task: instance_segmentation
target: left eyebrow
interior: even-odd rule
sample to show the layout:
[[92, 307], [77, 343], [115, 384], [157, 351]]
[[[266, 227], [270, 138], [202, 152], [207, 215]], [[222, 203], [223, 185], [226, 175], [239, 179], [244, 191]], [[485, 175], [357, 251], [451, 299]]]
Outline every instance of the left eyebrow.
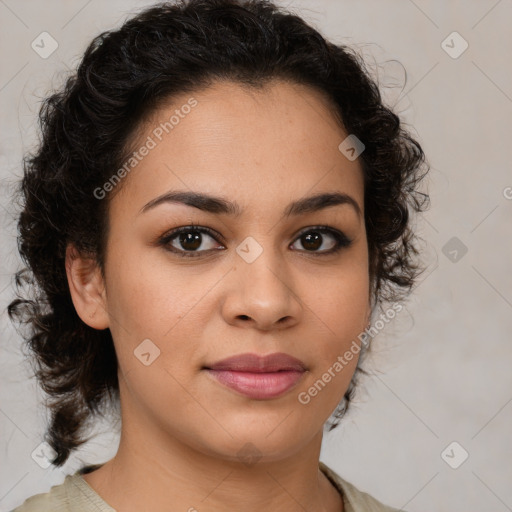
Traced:
[[[242, 214], [243, 210], [238, 203], [230, 201], [224, 198], [210, 195], [204, 193], [178, 190], [179, 191], [170, 191], [150, 201], [142, 208], [140, 213], [143, 213], [163, 203], [179, 203], [187, 205], [209, 213], [218, 214], [224, 214], [238, 217]], [[334, 206], [341, 205], [349, 205], [354, 209], [358, 216], [362, 215], [361, 209], [355, 199], [347, 194], [338, 192], [321, 193], [303, 198], [290, 203], [283, 211], [282, 216], [284, 218], [301, 215], [318, 211]]]

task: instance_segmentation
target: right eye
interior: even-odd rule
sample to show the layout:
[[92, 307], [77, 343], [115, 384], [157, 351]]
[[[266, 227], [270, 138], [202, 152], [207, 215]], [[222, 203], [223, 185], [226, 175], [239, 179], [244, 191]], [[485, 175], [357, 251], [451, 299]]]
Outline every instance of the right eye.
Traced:
[[177, 228], [167, 233], [159, 240], [159, 244], [181, 257], [196, 257], [200, 256], [204, 253], [216, 250], [212, 248], [200, 249], [204, 242], [204, 235], [215, 240], [217, 235], [212, 229], [205, 227], [192, 225]]

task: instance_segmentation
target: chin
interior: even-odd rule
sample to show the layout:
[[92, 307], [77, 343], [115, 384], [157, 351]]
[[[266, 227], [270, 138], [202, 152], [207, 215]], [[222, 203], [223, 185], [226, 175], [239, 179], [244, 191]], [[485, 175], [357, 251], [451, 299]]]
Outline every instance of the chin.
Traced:
[[[303, 427], [289, 424], [285, 428], [284, 423], [275, 422], [272, 428], [265, 428], [253, 422], [249, 424], [238, 423], [238, 428], [226, 428], [233, 438], [225, 433], [221, 437], [204, 439], [207, 444], [204, 448], [211, 455], [232, 462], [240, 462], [248, 467], [259, 462], [271, 462], [285, 459], [299, 452], [312, 438], [316, 432], [308, 436]], [[287, 416], [283, 414], [281, 421]]]

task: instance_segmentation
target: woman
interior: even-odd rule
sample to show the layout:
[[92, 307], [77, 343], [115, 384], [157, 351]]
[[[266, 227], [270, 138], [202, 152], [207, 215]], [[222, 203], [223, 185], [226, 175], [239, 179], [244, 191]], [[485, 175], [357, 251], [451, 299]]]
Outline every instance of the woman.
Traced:
[[120, 406], [122, 431], [117, 456], [102, 464], [86, 466], [47, 493], [28, 498], [15, 512], [38, 510], [201, 511], [235, 510], [394, 511], [353, 486], [319, 461], [324, 424], [334, 428], [347, 409], [371, 336], [372, 320], [384, 304], [397, 311], [421, 271], [408, 213], [422, 210], [429, 197], [417, 191], [426, 164], [421, 146], [403, 129], [397, 116], [383, 105], [378, 89], [354, 51], [330, 43], [301, 19], [266, 1], [194, 0], [153, 6], [91, 42], [77, 71], [61, 91], [46, 99], [41, 111], [42, 142], [36, 152], [26, 158], [22, 190], [24, 208], [19, 218], [20, 250], [29, 270], [19, 273], [17, 282], [41, 293], [37, 301], [20, 297], [9, 306], [10, 317], [29, 323], [28, 342], [39, 366], [37, 377], [52, 399], [47, 441], [56, 454], [50, 462], [60, 467], [83, 442], [88, 419]]

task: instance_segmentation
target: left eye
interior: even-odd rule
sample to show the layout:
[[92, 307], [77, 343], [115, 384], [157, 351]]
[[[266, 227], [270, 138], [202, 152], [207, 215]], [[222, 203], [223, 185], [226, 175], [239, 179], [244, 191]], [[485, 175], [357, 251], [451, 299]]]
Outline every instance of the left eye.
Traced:
[[[350, 242], [343, 234], [328, 228], [317, 228], [315, 229], [310, 229], [302, 233], [297, 240], [301, 242], [302, 246], [308, 249], [311, 249], [306, 252], [317, 252], [325, 254], [326, 253], [332, 253], [344, 247], [348, 246]], [[319, 251], [319, 249], [323, 246], [326, 235], [331, 238], [332, 241], [329, 247]]]
[[[185, 226], [171, 231], [160, 240], [158, 243], [177, 255], [184, 257], [197, 257], [204, 253], [223, 248], [222, 244], [216, 248], [214, 246], [201, 249], [204, 241], [203, 236], [205, 235], [215, 241], [219, 235], [209, 228], [192, 226]], [[300, 241], [306, 252], [312, 253], [319, 256], [336, 253], [342, 249], [348, 247], [352, 242], [341, 232], [325, 226], [314, 227], [300, 233], [296, 241], [293, 245]], [[332, 240], [329, 247], [321, 250], [326, 236]], [[175, 243], [182, 247], [176, 247]]]

